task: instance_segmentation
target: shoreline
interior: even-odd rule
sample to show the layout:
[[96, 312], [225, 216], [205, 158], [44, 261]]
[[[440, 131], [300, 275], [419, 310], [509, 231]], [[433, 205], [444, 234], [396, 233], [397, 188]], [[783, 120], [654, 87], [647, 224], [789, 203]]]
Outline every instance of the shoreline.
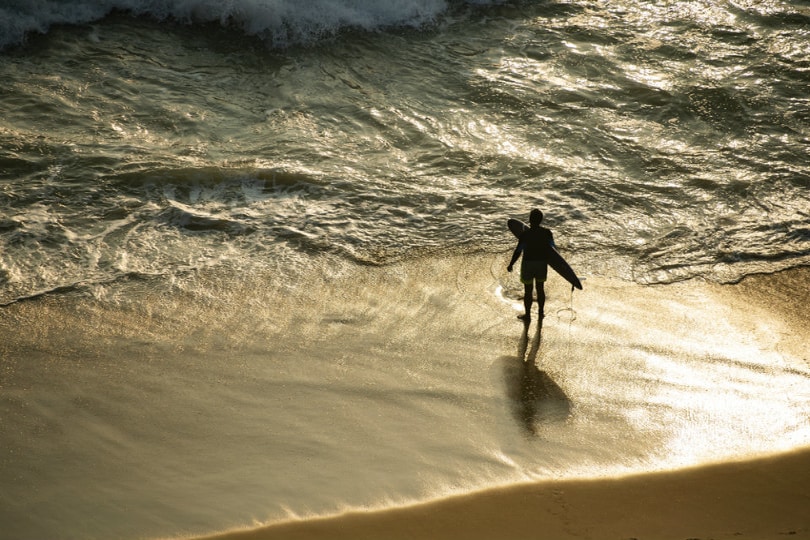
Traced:
[[[343, 514], [279, 520], [266, 525], [205, 536], [200, 540], [368, 540], [384, 538], [388, 540], [496, 540], [572, 540], [576, 539], [609, 540], [719, 540], [724, 538], [766, 540], [810, 537], [810, 446], [773, 454], [729, 459], [678, 469], [590, 479], [543, 480], [482, 490], [394, 508], [347, 511]], [[799, 268], [771, 274], [749, 276], [737, 284], [722, 285], [703, 282], [700, 288], [712, 302], [732, 310], [740, 330], [775, 340], [780, 348], [808, 362], [804, 337], [810, 316], [799, 307], [810, 301], [810, 268]], [[620, 297], [637, 284], [624, 284], [611, 292], [604, 282], [598, 294]], [[684, 293], [682, 285], [670, 289], [675, 296]], [[598, 278], [587, 281], [592, 287], [602, 280]]]
[[514, 540], [635, 539], [642, 540], [750, 538], [760, 540], [810, 537], [810, 447], [779, 455], [707, 465], [680, 470], [592, 480], [547, 481], [503, 487], [402, 507], [372, 511], [352, 511], [340, 515], [278, 522], [257, 528], [201, 537], [200, 540], [296, 540], [341, 539], [440, 540], [458, 538], [473, 540], [509, 539]]
[[[95, 527], [93, 536], [131, 538], [194, 537], [212, 540], [378, 539], [565, 540], [810, 539], [810, 447], [808, 441], [808, 314], [803, 308], [810, 300], [810, 267], [751, 277], [733, 286], [701, 281], [651, 287], [590, 275], [584, 292], [573, 297], [559, 278], [549, 283], [548, 321], [541, 334], [534, 329], [521, 338], [513, 307], [515, 295], [497, 295], [494, 256], [410, 260], [387, 268], [361, 268], [328, 280], [310, 279], [295, 289], [258, 287], [265, 275], [234, 280], [214, 272], [169, 297], [156, 288], [122, 284], [121, 303], [77, 296], [47, 297], [0, 309], [7, 339], [0, 344], [0, 383], [8, 389], [9, 435], [53, 424], [36, 444], [9, 436], [13, 459], [7, 475], [15, 501], [1, 512], [16, 538], [87, 537], [83, 519]], [[477, 468], [458, 469], [455, 495], [448, 496], [440, 475], [423, 477], [425, 489], [398, 490], [459, 447], [477, 451], [511, 441], [515, 467], [488, 481]], [[306, 421], [326, 413], [332, 424], [318, 423], [336, 441], [322, 468], [308, 467], [297, 450], [275, 446], [293, 413]], [[459, 396], [476, 384], [486, 389], [473, 400], [486, 405], [470, 413], [451, 399], [388, 399], [377, 393], [346, 396], [346, 385], [328, 386], [358, 374], [403, 394], [425, 381]], [[569, 436], [585, 437], [593, 464], [573, 476], [554, 461]], [[543, 416], [554, 399], [537, 400], [549, 379], [561, 389], [563, 408], [574, 407], [574, 425]], [[56, 494], [45, 505], [16, 475], [38, 466]], [[337, 291], [341, 294], [321, 314], [305, 316], [312, 299]], [[268, 411], [298, 403], [262, 437], [255, 425], [268, 425]], [[393, 311], [372, 301], [390, 290], [408, 293]], [[307, 383], [307, 401], [295, 402], [283, 383]], [[532, 385], [519, 377], [523, 353], [535, 366]], [[633, 417], [649, 403], [666, 408], [670, 415]], [[143, 444], [143, 436], [180, 431], [185, 437]], [[288, 358], [292, 347], [305, 362], [280, 362], [269, 372], [266, 358]], [[48, 448], [68, 448], [72, 466], [50, 457]], [[317, 440], [288, 439], [304, 449], [331, 440], [320, 433]], [[378, 366], [375, 348], [395, 354], [397, 361]], [[370, 403], [386, 412], [379, 423], [364, 413]], [[531, 458], [546, 452], [550, 458], [538, 474]], [[600, 410], [631, 415], [601, 422]], [[368, 495], [391, 475], [393, 488]], [[399, 366], [411, 369], [407, 384], [398, 382]], [[410, 420], [397, 430], [388, 425], [393, 418]], [[442, 434], [440, 453], [426, 450]], [[334, 363], [333, 356], [349, 351], [355, 356]], [[313, 366], [324, 384], [310, 385]], [[438, 430], [425, 418], [453, 424]], [[189, 447], [200, 451], [201, 460], [188, 459]], [[33, 486], [45, 491], [45, 482], [32, 476]], [[424, 440], [407, 448], [408, 439], [418, 435]], [[120, 468], [121, 458], [138, 466]], [[450, 343], [454, 355], [440, 357]]]

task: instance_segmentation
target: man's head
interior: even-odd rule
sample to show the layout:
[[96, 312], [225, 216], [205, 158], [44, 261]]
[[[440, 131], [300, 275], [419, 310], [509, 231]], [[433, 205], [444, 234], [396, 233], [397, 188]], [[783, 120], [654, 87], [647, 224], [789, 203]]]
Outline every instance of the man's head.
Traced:
[[541, 210], [535, 208], [535, 209], [531, 210], [529, 218], [530, 225], [534, 227], [535, 226], [539, 226], [543, 219], [543, 214]]

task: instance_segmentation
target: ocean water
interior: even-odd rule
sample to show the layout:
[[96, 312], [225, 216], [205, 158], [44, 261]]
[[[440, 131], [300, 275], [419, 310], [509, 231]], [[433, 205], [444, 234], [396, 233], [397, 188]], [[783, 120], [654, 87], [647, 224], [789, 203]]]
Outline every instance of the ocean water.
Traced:
[[[810, 371], [801, 335], [791, 348], [777, 339], [792, 332], [760, 307], [734, 304], [723, 293], [748, 275], [772, 276], [810, 264], [810, 9], [805, 2], [445, 1], [121, 0], [17, 2], [0, 2], [0, 517], [0, 538], [136, 538], [198, 534], [274, 519], [393, 505], [517, 481], [604, 475], [664, 469], [810, 445]], [[542, 208], [561, 252], [585, 280], [585, 291], [574, 295], [553, 275], [543, 328], [514, 323], [522, 286], [504, 270], [513, 245], [504, 220], [527, 217], [532, 207]], [[808, 301], [806, 285], [795, 293], [795, 305]]]

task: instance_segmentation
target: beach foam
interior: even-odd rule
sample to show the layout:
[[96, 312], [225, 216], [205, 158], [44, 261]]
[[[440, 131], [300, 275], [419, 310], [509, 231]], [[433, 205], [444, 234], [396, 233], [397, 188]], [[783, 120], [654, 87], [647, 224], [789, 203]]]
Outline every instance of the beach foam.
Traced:
[[[8, 7], [0, 7], [0, 48], [21, 42], [31, 32], [46, 33], [53, 24], [80, 24], [93, 22], [115, 11], [150, 17], [160, 20], [171, 19], [186, 23], [218, 23], [239, 28], [248, 34], [266, 37], [276, 46], [287, 46], [299, 43], [309, 43], [349, 28], [373, 31], [389, 27], [417, 27], [433, 22], [449, 8], [447, 0], [410, 0], [406, 2], [354, 1], [333, 1], [315, 0], [304, 3], [287, 0], [239, 0], [235, 2], [214, 3], [203, 0], [185, 1], [116, 0], [64, 2], [49, 0], [44, 2], [22, 3]], [[480, 5], [492, 3], [485, 0], [474, 0], [466, 3]]]

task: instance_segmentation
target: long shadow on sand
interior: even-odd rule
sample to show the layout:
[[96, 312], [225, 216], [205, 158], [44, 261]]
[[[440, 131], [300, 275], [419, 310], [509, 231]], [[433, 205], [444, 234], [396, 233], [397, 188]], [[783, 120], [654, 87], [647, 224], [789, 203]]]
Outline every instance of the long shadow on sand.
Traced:
[[519, 343], [517, 356], [502, 357], [503, 377], [506, 387], [507, 394], [511, 402], [513, 415], [529, 435], [537, 435], [539, 424], [563, 421], [569, 417], [572, 403], [561, 387], [544, 371], [537, 368], [537, 359], [542, 342], [542, 320], [540, 320], [529, 345], [529, 325], [525, 324]]

